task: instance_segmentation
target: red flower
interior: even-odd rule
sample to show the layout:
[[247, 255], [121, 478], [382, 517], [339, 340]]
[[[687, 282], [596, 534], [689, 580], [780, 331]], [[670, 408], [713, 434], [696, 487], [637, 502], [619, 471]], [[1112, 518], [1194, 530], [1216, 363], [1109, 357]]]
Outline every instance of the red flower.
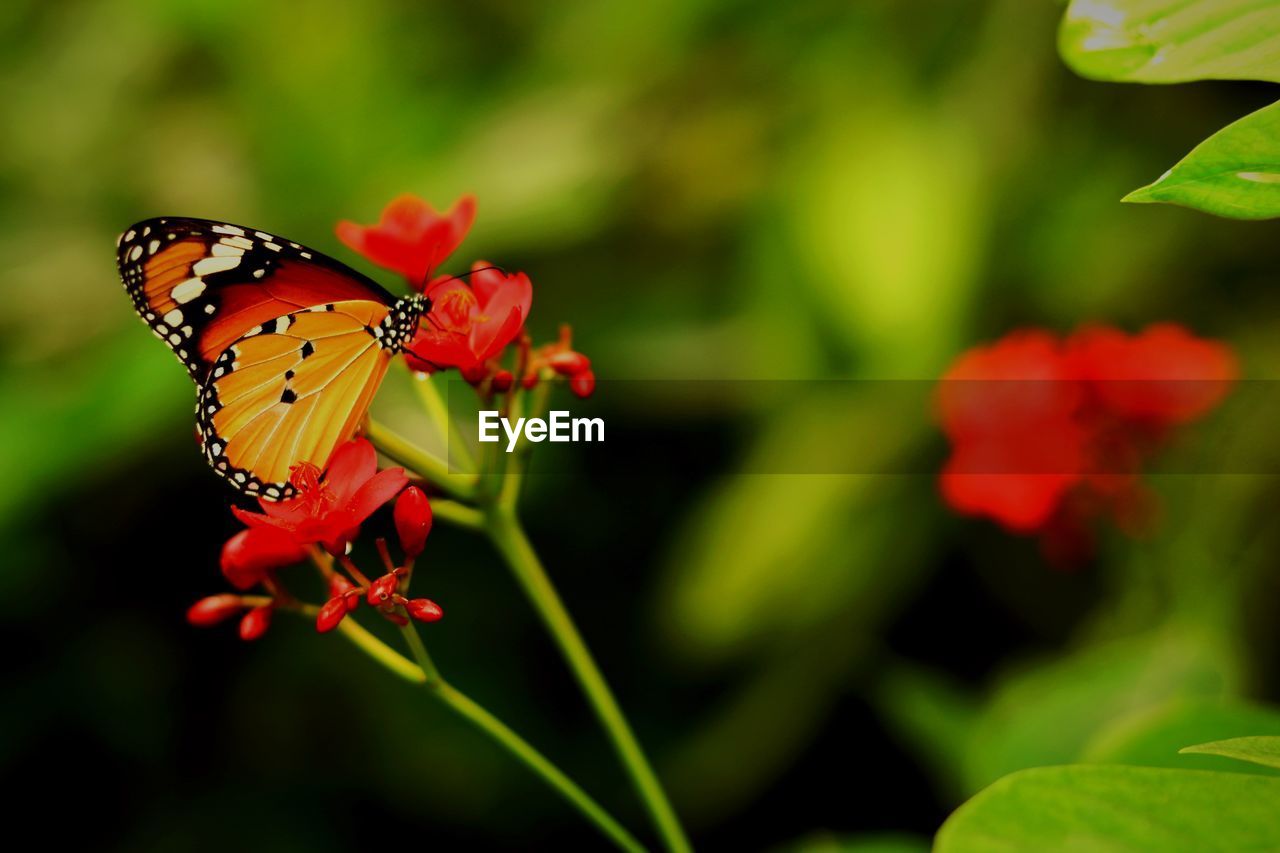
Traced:
[[457, 248], [471, 227], [475, 214], [475, 199], [471, 196], [465, 196], [458, 200], [447, 214], [441, 215], [427, 202], [411, 194], [403, 194], [388, 204], [376, 225], [364, 226], [343, 219], [337, 226], [336, 233], [342, 242], [374, 263], [403, 274], [415, 289], [423, 289], [435, 268]]
[[[939, 481], [945, 502], [961, 513], [991, 517], [1013, 532], [1041, 533], [1061, 547], [1063, 530], [1077, 536], [1087, 518], [1105, 513], [1130, 532], [1140, 529], [1151, 514], [1151, 499], [1137, 478], [1142, 461], [1171, 429], [1206, 414], [1223, 399], [1237, 373], [1235, 358], [1224, 344], [1197, 338], [1174, 325], [1156, 325], [1135, 336], [1103, 327], [1081, 329], [1065, 341], [1039, 330], [1016, 331], [990, 346], [974, 348], [957, 359], [944, 376], [937, 395], [939, 418], [954, 448]], [[1080, 550], [1066, 545], [1060, 551]]]
[[532, 286], [528, 276], [522, 273], [510, 274], [490, 267], [483, 262], [475, 262], [469, 282], [453, 277], [437, 278], [425, 291], [432, 301], [432, 310], [420, 324], [418, 333], [405, 352], [412, 369], [428, 372], [455, 367], [467, 375], [480, 371], [488, 360], [495, 357], [521, 333], [531, 308]]
[[322, 478], [314, 465], [304, 463], [294, 467], [290, 481], [299, 489], [299, 496], [286, 502], [260, 502], [265, 515], [233, 508], [234, 514], [252, 530], [270, 530], [284, 533], [298, 546], [319, 543], [332, 553], [342, 554], [346, 546], [358, 533], [360, 525], [382, 505], [397, 495], [407, 484], [407, 478], [402, 468], [393, 468], [378, 472], [376, 452], [368, 440], [357, 438], [336, 449]]
[[268, 571], [298, 562], [305, 558], [306, 552], [303, 546], [288, 534], [273, 527], [252, 527], [234, 534], [223, 546], [220, 563], [222, 572], [234, 588], [246, 590], [261, 582]]

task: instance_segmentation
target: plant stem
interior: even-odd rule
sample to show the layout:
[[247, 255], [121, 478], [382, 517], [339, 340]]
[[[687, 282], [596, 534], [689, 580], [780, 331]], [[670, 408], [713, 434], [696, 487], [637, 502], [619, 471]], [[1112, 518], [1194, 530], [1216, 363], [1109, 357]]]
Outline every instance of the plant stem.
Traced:
[[477, 509], [457, 502], [445, 499], [430, 500], [433, 516], [459, 526], [475, 530], [482, 529], [484, 522], [484, 515]]
[[458, 460], [459, 466], [467, 473], [476, 473], [476, 463], [469, 447], [453, 419], [449, 417], [447, 407], [431, 376], [424, 374], [412, 374], [411, 379], [418, 394], [419, 399], [444, 438], [448, 458]]
[[688, 852], [691, 848], [672, 806], [612, 693], [512, 510], [503, 506], [495, 506], [488, 512], [486, 529], [495, 546], [505, 559], [551, 633], [612, 742], [666, 847], [672, 851]]
[[472, 500], [476, 494], [475, 476], [467, 477], [452, 473], [447, 464], [370, 417], [365, 423], [365, 435], [379, 450], [394, 460], [406, 466], [453, 496], [462, 500]]
[[411, 626], [405, 626], [402, 631], [416, 661], [411, 661], [392, 649], [361, 626], [349, 616], [340, 623], [339, 629], [350, 641], [376, 661], [405, 680], [425, 687], [432, 696], [494, 740], [553, 788], [622, 850], [643, 853], [644, 849], [634, 837], [574, 782], [527, 742], [487, 710], [445, 681], [429, 656], [416, 630]]

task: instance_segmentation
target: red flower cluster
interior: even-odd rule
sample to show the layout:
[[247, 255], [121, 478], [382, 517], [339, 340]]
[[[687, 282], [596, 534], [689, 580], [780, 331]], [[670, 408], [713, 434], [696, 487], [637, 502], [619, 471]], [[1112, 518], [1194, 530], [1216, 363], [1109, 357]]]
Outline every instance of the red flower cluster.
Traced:
[[[251, 564], [267, 562], [266, 557], [275, 555], [280, 533], [297, 548], [319, 543], [333, 555], [344, 553], [347, 544], [358, 536], [360, 525], [381, 506], [403, 490], [409, 481], [401, 467], [377, 471], [377, 453], [367, 439], [357, 438], [334, 450], [323, 479], [315, 466], [305, 463], [295, 466], [291, 473], [291, 482], [298, 490], [297, 498], [282, 502], [259, 501], [264, 513], [253, 513], [233, 506], [232, 511], [249, 529], [244, 532], [253, 548], [241, 549]], [[238, 570], [235, 575], [243, 580], [248, 573]], [[224, 573], [228, 561], [224, 548]], [[235, 583], [235, 578], [228, 572], [228, 579]], [[283, 563], [297, 562], [295, 557]]]
[[[524, 329], [532, 304], [532, 283], [525, 273], [509, 274], [484, 262], [474, 262], [467, 281], [461, 276], [431, 276], [435, 270], [461, 243], [475, 218], [475, 202], [470, 196], [460, 199], [446, 215], [438, 214], [426, 201], [406, 194], [390, 202], [376, 225], [362, 226], [345, 220], [337, 225], [337, 235], [344, 243], [373, 262], [403, 274], [414, 288], [423, 291], [432, 300], [432, 308], [404, 353], [408, 364], [415, 370], [428, 373], [455, 368], [473, 385], [489, 382], [487, 389], [502, 393], [514, 385], [514, 373], [501, 365], [502, 356], [510, 344], [518, 342], [520, 355], [526, 363], [514, 365], [527, 385], [537, 382], [539, 374], [527, 360], [530, 345]], [[574, 392], [585, 398], [595, 386], [589, 366], [569, 370], [553, 366], [555, 374], [567, 376]]]
[[[439, 607], [429, 600], [404, 598], [414, 559], [422, 552], [432, 521], [432, 510], [424, 492], [414, 486], [406, 489], [407, 477], [400, 467], [378, 471], [376, 451], [368, 441], [359, 437], [337, 448], [323, 474], [310, 464], [295, 466], [290, 481], [300, 490], [297, 498], [283, 502], [260, 502], [263, 514], [232, 508], [233, 513], [248, 526], [225, 542], [221, 559], [222, 572], [234, 588], [244, 591], [260, 584], [265, 586], [271, 597], [224, 594], [203, 598], [188, 611], [188, 621], [199, 626], [212, 625], [244, 611], [239, 634], [246, 640], [257, 639], [268, 629], [272, 612], [279, 606], [294, 605], [273, 572], [313, 554], [315, 545], [324, 546], [361, 585], [357, 586], [323, 561], [319, 567], [326, 573], [330, 598], [318, 613], [317, 629], [324, 632], [337, 626], [345, 614], [356, 607], [363, 595], [392, 621], [403, 621], [399, 607], [420, 621], [436, 621], [443, 615]], [[393, 516], [405, 559], [403, 565], [393, 568], [384, 541], [377, 540], [389, 572], [371, 583], [346, 556], [347, 547], [359, 534], [360, 526], [379, 508], [398, 495]]]
[[1078, 532], [1083, 522], [1094, 515], [1109, 514], [1123, 527], [1134, 531], [1143, 524], [1151, 502], [1137, 477], [1142, 463], [1174, 428], [1203, 416], [1223, 399], [1237, 375], [1236, 359], [1227, 345], [1195, 337], [1181, 327], [1162, 323], [1131, 336], [1110, 327], [1085, 327], [1064, 340], [1040, 329], [1013, 332], [992, 345], [972, 349], [958, 358], [944, 376], [936, 395], [941, 424], [953, 447], [939, 482], [945, 502], [961, 513], [988, 516], [1015, 533], [1051, 533], [1064, 525]]

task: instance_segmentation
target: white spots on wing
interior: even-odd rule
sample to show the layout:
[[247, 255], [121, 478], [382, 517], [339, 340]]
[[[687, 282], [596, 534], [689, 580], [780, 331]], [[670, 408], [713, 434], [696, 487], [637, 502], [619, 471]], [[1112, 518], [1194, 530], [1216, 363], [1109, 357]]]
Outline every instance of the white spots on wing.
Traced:
[[216, 233], [222, 234], [244, 236], [245, 231], [237, 226], [226, 224], [213, 225], [211, 230]]
[[234, 237], [224, 237], [219, 242], [224, 245], [245, 250], [252, 249], [254, 244], [250, 239], [242, 236], [236, 236]]
[[186, 325], [181, 328], [181, 332], [184, 337], [190, 338], [193, 334], [194, 330], [192, 326]]
[[196, 298], [202, 294], [206, 288], [205, 284], [199, 277], [188, 279], [175, 286], [172, 290], [170, 294], [174, 301], [180, 304], [184, 304]]
[[136, 245], [129, 251], [128, 260], [136, 262], [141, 256], [143, 252], [143, 247], [140, 245]]
[[164, 317], [165, 323], [175, 327], [181, 324], [183, 320], [183, 312], [179, 309], [175, 308], [166, 313]]
[[280, 252], [282, 249], [282, 247], [275, 243], [270, 241], [267, 241], [262, 244], [264, 247], [276, 252]]
[[142, 236], [145, 237], [149, 236], [151, 232], [151, 226], [145, 226], [142, 232]]
[[159, 336], [163, 336], [169, 334], [169, 327], [162, 323], [156, 325], [155, 330]]
[[287, 315], [276, 318], [274, 332], [277, 334], [282, 334], [288, 329], [292, 322], [292, 318]]
[[239, 265], [240, 257], [206, 257], [192, 265], [192, 272], [199, 276], [220, 272], [232, 269]]
[[181, 344], [183, 339], [179, 334], [174, 333], [168, 336], [169, 342], [175, 346]]
[[262, 268], [253, 271], [251, 275], [255, 278], [260, 279], [266, 274], [266, 270]]
[[[308, 260], [312, 259], [312, 254], [305, 251], [299, 253], [301, 257]], [[296, 249], [296, 244], [293, 244], [295, 247]]]
[[153, 255], [157, 252], [161, 244], [161, 241], [157, 239], [154, 239], [149, 242], [147, 250], [148, 254]]
[[211, 302], [205, 305], [204, 310], [206, 314], [213, 314], [216, 310], [216, 306]]
[[274, 235], [261, 231], [255, 231], [255, 236], [265, 241], [269, 241], [274, 239]]
[[131, 229], [123, 235], [124, 242], [129, 242], [133, 241], [136, 235], [136, 230]]
[[211, 246], [210, 252], [213, 257], [241, 257], [245, 249], [219, 241]]

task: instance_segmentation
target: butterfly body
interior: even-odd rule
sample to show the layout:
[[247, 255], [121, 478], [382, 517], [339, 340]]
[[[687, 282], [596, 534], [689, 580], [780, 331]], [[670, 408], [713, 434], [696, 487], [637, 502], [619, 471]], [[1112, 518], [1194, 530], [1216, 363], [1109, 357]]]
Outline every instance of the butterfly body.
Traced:
[[412, 339], [431, 302], [419, 294], [398, 300], [370, 279], [323, 254], [262, 231], [214, 221], [180, 218], [159, 218], [137, 223], [120, 237], [117, 256], [121, 277], [140, 317], [177, 356], [198, 386], [197, 429], [204, 453], [212, 468], [240, 491], [268, 500], [285, 500], [297, 494], [289, 479], [290, 469], [303, 461], [323, 468], [334, 448], [354, 434], [391, 361]]

